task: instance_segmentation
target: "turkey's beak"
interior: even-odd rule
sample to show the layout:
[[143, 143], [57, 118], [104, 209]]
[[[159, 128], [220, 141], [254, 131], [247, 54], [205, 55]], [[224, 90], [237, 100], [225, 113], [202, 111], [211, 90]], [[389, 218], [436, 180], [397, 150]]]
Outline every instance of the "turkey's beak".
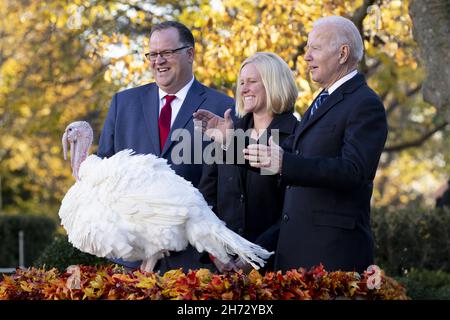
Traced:
[[63, 152], [64, 156], [64, 160], [67, 160], [67, 144], [68, 140], [67, 139], [67, 129], [63, 135], [62, 140]]

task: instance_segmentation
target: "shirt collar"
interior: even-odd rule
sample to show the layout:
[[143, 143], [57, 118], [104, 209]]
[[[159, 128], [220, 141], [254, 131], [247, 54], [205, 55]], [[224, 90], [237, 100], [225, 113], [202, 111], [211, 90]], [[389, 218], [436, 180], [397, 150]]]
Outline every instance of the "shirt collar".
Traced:
[[[188, 92], [194, 81], [194, 75], [191, 80], [182, 88], [176, 93], [174, 94], [169, 94], [171, 95], [175, 95], [177, 99], [179, 99], [183, 102], [186, 97]], [[164, 91], [160, 88], [158, 86], [159, 90], [159, 96], [160, 100], [163, 100], [166, 95], [170, 95]]]
[[333, 91], [334, 91], [343, 84], [347, 81], [354, 77], [357, 73], [357, 70], [354, 70], [352, 71], [338, 80], [332, 85], [331, 85], [327, 91], [331, 95]]

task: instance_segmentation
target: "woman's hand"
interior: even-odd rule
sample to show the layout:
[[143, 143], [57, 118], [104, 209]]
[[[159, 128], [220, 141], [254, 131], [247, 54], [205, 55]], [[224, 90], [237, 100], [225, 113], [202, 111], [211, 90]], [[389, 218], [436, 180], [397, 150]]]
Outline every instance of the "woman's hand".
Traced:
[[216, 115], [208, 110], [200, 109], [193, 113], [194, 127], [196, 130], [200, 130], [213, 140], [223, 145], [228, 145], [230, 136], [233, 134], [233, 122], [230, 115], [232, 110], [231, 108], [226, 110], [223, 118]]

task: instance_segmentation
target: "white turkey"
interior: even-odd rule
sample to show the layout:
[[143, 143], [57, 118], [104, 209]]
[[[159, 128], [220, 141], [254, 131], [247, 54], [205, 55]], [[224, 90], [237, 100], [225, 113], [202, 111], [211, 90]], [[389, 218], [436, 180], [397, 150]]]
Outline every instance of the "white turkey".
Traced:
[[65, 160], [67, 157], [67, 146], [70, 142], [71, 162], [74, 176], [77, 180], [64, 197], [59, 212], [61, 222], [68, 234], [69, 241], [80, 250], [100, 257], [119, 258], [128, 261], [142, 260], [141, 270], [152, 271], [157, 261], [169, 251], [182, 251], [191, 243], [199, 252], [206, 251], [223, 263], [228, 263], [234, 254], [258, 269], [273, 252], [269, 252], [261, 247], [241, 237], [226, 227], [224, 222], [219, 219], [208, 206], [200, 192], [189, 182], [176, 174], [163, 158], [159, 158], [154, 155], [137, 155], [131, 150], [123, 150], [108, 158], [102, 159], [94, 155], [87, 155], [93, 139], [92, 129], [87, 122], [79, 121], [70, 124], [66, 129], [62, 139]]

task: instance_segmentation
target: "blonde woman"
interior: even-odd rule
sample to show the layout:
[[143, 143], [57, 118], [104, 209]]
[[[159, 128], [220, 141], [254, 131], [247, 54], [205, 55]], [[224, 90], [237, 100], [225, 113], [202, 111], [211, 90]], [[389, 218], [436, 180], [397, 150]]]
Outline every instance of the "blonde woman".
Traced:
[[[245, 146], [252, 143], [268, 143], [270, 135], [276, 138], [278, 144], [282, 144], [287, 137], [293, 134], [298, 122], [293, 113], [298, 92], [293, 75], [287, 64], [277, 54], [266, 52], [259, 52], [248, 58], [241, 65], [237, 82], [236, 99], [236, 105], [238, 117], [234, 124], [230, 116], [231, 110], [226, 111], [224, 118], [219, 117], [206, 110], [199, 110], [194, 113], [194, 120], [201, 121], [203, 130], [208, 135], [208, 129], [218, 129], [223, 133], [220, 138], [211, 136], [224, 145], [229, 145], [231, 141], [222, 141], [221, 137], [226, 137], [225, 130], [234, 128], [234, 132], [247, 132], [245, 139]], [[247, 239], [260, 245], [272, 252], [276, 249], [280, 219], [282, 211], [285, 186], [279, 185], [277, 176], [271, 175], [263, 175], [247, 166], [232, 164], [215, 164], [204, 166], [199, 188], [219, 218], [226, 222], [227, 226]], [[235, 261], [235, 265], [224, 266], [217, 262], [213, 261], [220, 272], [232, 269], [243, 269], [247, 272], [249, 267], [240, 261]], [[264, 269], [269, 270], [273, 268], [273, 258], [271, 258]], [[243, 155], [242, 150], [235, 149], [237, 156]]]

